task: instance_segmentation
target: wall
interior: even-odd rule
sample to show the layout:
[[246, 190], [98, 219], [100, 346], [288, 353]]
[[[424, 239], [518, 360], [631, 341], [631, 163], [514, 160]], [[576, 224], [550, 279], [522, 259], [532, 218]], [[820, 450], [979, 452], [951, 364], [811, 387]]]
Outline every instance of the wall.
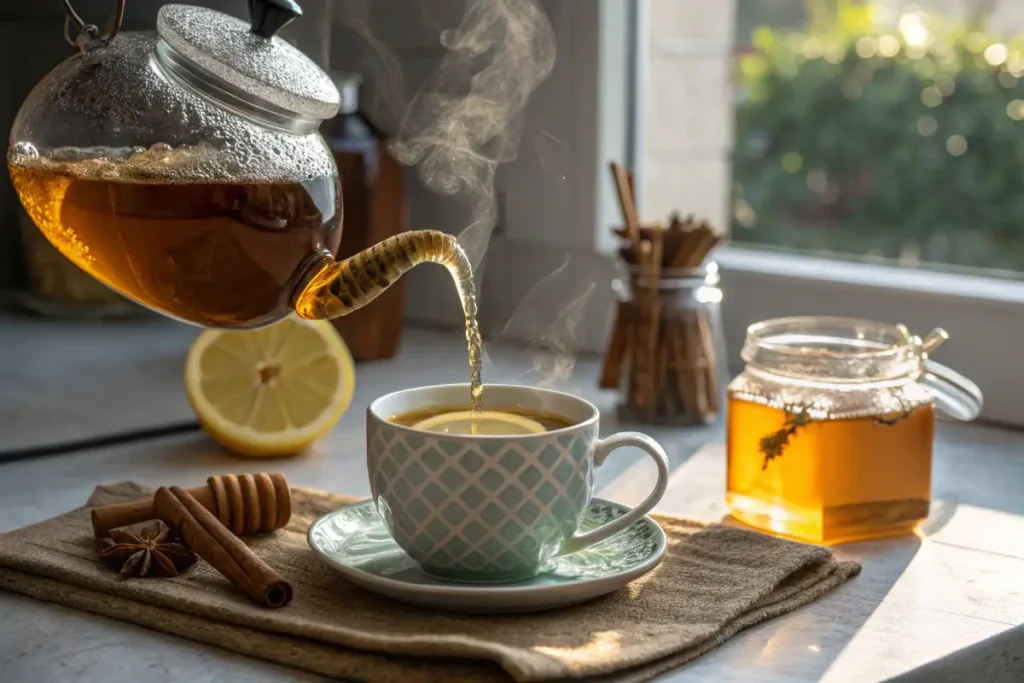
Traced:
[[647, 50], [649, 62], [645, 142], [646, 180], [642, 192], [641, 209], [644, 220], [663, 220], [673, 210], [701, 215], [721, 230], [727, 229], [730, 174], [728, 161], [732, 140], [733, 112], [731, 90], [732, 47], [735, 3], [729, 0], [699, 3], [670, 0], [649, 0], [649, 13]]

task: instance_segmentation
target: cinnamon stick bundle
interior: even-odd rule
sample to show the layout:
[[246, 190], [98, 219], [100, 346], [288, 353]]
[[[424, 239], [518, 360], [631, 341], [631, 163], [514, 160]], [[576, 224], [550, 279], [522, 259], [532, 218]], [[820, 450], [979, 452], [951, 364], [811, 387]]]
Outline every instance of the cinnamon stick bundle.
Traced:
[[711, 343], [707, 311], [698, 309], [681, 310], [662, 303], [656, 307], [646, 304], [646, 314], [639, 323], [631, 322], [632, 338], [643, 338], [643, 343], [633, 343], [627, 354], [629, 361], [624, 373], [627, 378], [626, 407], [629, 415], [639, 419], [660, 422], [701, 423], [711, 421], [720, 411], [720, 384], [716, 369], [717, 350]]
[[600, 388], [618, 388], [622, 377], [626, 378], [625, 407], [631, 417], [661, 422], [707, 423], [720, 411], [717, 353], [709, 319], [709, 310], [697, 302], [683, 301], [690, 292], [678, 289], [681, 278], [693, 277], [722, 239], [709, 223], [689, 215], [684, 218], [677, 212], [670, 215], [667, 224], [639, 225], [629, 173], [614, 162], [610, 167], [626, 226], [613, 231], [624, 243], [618, 254], [631, 270], [631, 300], [619, 302], [599, 381]]
[[158, 517], [176, 531], [192, 551], [198, 555], [258, 604], [271, 608], [283, 607], [291, 601], [293, 594], [292, 586], [252, 552], [247, 546], [187, 491], [177, 486], [158, 488], [153, 499], [153, 507]]

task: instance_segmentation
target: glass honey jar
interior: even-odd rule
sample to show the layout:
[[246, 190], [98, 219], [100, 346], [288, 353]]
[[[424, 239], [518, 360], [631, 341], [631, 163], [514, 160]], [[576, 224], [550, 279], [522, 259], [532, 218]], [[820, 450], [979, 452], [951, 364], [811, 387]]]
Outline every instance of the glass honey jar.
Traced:
[[982, 408], [982, 395], [976, 384], [928, 358], [948, 336], [938, 328], [922, 340], [903, 326], [865, 320], [827, 317], [800, 317], [769, 320], [750, 326], [742, 352], [745, 368], [727, 387], [727, 503], [733, 516], [748, 525], [783, 536], [811, 542], [830, 544], [908, 533], [928, 517], [930, 502], [935, 409], [959, 421], [975, 420]]

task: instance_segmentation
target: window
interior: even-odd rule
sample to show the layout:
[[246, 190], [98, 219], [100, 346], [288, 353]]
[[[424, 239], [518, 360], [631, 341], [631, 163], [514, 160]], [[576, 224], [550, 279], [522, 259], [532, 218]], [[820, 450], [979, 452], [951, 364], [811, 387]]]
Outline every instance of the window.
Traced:
[[935, 358], [975, 380], [986, 394], [985, 418], [1024, 425], [1016, 391], [1024, 376], [1013, 346], [1024, 330], [1024, 107], [1024, 9], [1014, 0], [919, 0], [916, 5], [898, 0], [737, 0], [708, 3], [644, 0], [638, 32], [642, 90], [637, 163], [642, 169], [641, 209], [645, 220], [664, 220], [672, 209], [704, 216], [730, 233], [730, 246], [719, 253], [726, 299], [724, 311], [731, 359], [737, 361], [747, 324], [770, 317], [804, 314], [846, 315], [904, 323], [921, 336], [943, 326], [952, 336]]
[[1024, 269], [1024, 197], [1020, 192], [1024, 162], [1024, 9], [999, 2], [959, 3], [955, 12], [944, 2], [923, 3], [924, 7], [893, 2], [803, 1], [791, 2], [738, 2], [735, 51], [735, 137], [733, 147], [732, 233], [734, 241], [918, 267], [956, 266], [1012, 277]]

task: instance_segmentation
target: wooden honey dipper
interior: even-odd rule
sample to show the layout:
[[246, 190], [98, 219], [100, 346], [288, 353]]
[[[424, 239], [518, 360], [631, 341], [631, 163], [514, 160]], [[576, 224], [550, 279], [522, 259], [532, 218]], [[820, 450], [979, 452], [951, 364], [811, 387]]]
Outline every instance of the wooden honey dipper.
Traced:
[[[210, 476], [206, 485], [186, 490], [197, 502], [212, 513], [229, 530], [237, 536], [268, 532], [284, 527], [289, 521], [291, 514], [290, 488], [283, 474], [258, 473], [254, 474]], [[97, 538], [107, 537], [112, 529], [160, 518], [154, 509], [153, 498], [136, 501], [94, 508], [91, 512], [94, 533]]]

